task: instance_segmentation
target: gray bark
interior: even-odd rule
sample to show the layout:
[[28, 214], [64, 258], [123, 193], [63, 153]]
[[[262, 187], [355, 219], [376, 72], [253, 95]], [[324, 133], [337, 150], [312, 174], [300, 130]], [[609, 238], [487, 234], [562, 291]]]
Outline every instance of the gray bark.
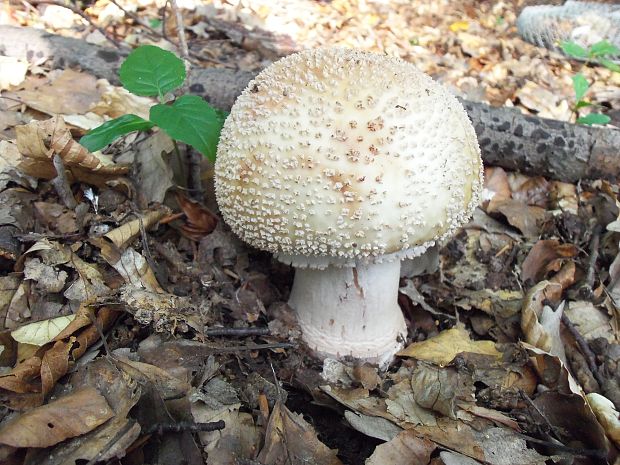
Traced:
[[[518, 110], [504, 107], [493, 107], [482, 103], [462, 101], [476, 129], [485, 163], [533, 175], [541, 175], [551, 178], [571, 182], [586, 178], [601, 178], [616, 180], [620, 179], [620, 130], [583, 126], [521, 114]], [[33, 60], [49, 57], [55, 67], [77, 67], [118, 85], [117, 69], [129, 50], [118, 50], [97, 46], [75, 39], [60, 37], [35, 29], [0, 26], [0, 54]], [[235, 99], [253, 77], [254, 73], [218, 68], [196, 68], [191, 72], [190, 91], [203, 96], [216, 107], [229, 110]]]

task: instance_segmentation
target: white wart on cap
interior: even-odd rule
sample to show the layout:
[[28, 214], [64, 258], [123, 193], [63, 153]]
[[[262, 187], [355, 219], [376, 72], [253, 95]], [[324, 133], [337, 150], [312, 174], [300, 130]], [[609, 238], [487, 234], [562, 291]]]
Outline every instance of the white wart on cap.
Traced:
[[295, 265], [323, 268], [330, 265], [350, 266], [359, 263], [378, 262], [385, 254], [395, 258], [418, 255], [437, 241], [448, 236], [468, 220], [477, 204], [482, 182], [480, 152], [474, 131], [461, 104], [442, 87], [412, 65], [397, 58], [340, 48], [308, 50], [287, 57], [266, 68], [247, 87], [234, 105], [222, 131], [216, 162], [216, 195], [223, 216], [234, 232], [250, 245], [274, 253], [280, 259]]

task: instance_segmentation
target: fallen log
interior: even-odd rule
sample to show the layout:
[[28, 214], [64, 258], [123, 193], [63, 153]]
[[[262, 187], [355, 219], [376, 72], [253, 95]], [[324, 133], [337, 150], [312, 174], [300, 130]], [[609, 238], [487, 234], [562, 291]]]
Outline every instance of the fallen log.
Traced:
[[[504, 107], [494, 107], [478, 102], [462, 101], [476, 129], [485, 163], [533, 175], [541, 175], [554, 179], [571, 182], [581, 179], [604, 178], [614, 181], [620, 179], [620, 130], [578, 125], [522, 114], [516, 109]], [[129, 50], [108, 48], [90, 44], [80, 40], [58, 36], [34, 29], [0, 26], [0, 54], [28, 59], [34, 61], [49, 58], [54, 67], [77, 67], [118, 85], [117, 70]], [[220, 68], [194, 68], [190, 76], [190, 92], [202, 95], [215, 106], [224, 109], [229, 109], [237, 96], [253, 77], [252, 73]]]

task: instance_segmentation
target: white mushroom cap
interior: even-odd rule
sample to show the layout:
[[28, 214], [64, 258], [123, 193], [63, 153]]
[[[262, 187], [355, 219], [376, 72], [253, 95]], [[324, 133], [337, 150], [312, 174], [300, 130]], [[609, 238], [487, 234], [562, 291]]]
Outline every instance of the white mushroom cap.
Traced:
[[468, 220], [477, 204], [482, 185], [482, 162], [474, 130], [462, 105], [440, 85], [412, 65], [398, 58], [341, 48], [324, 48], [293, 54], [271, 65], [252, 80], [234, 105], [221, 133], [215, 169], [216, 196], [224, 219], [243, 240], [256, 247], [276, 254], [279, 259], [298, 266], [324, 267], [328, 265], [344, 265], [419, 255], [437, 241], [450, 235]]

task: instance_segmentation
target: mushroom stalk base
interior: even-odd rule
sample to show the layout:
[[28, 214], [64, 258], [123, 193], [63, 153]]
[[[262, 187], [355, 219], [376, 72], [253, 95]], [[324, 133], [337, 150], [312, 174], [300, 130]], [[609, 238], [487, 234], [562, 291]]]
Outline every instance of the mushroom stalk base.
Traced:
[[396, 260], [391, 262], [339, 268], [332, 267], [322, 270], [303, 268], [297, 268], [289, 301], [289, 305], [296, 311], [304, 340], [310, 348], [322, 357], [342, 358], [346, 356], [383, 365], [391, 361], [395, 353], [401, 349], [407, 333], [405, 321], [397, 301], [400, 270], [400, 262]]

